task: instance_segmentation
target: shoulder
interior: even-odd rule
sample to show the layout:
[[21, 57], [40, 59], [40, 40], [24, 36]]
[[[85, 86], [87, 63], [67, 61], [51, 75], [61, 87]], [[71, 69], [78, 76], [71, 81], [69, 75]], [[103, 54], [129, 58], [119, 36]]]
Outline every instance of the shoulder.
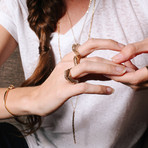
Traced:
[[12, 10], [12, 12], [16, 10], [18, 8], [20, 8], [27, 9], [26, 0], [0, 0], [0, 7], [4, 6], [5, 7], [8, 9]]
[[12, 6], [16, 6], [17, 2], [17, 0], [0, 0], [0, 4], [3, 5], [8, 6], [6, 7]]

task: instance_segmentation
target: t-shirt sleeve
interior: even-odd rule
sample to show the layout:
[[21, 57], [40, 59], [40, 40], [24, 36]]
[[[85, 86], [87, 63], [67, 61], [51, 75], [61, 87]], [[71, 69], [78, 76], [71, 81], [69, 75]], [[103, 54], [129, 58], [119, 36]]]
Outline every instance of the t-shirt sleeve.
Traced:
[[[15, 9], [17, 9], [15, 6], [14, 8], [15, 4], [15, 0], [6, 0], [0, 0], [0, 25], [2, 25], [12, 36], [16, 41], [18, 41], [17, 36], [17, 31], [15, 23], [14, 14]], [[12, 2], [12, 1], [13, 1], [13, 5]]]

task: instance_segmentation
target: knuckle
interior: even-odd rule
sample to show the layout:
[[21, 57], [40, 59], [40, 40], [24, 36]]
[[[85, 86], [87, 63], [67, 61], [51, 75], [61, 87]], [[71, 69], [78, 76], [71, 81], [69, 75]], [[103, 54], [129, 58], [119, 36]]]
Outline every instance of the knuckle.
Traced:
[[97, 88], [99, 93], [103, 92], [102, 91], [102, 86], [99, 85], [98, 88]]
[[93, 44], [95, 39], [91, 38], [87, 40], [87, 44], [92, 45]]
[[89, 61], [84, 61], [86, 62], [81, 63], [81, 68], [84, 70], [88, 67], [89, 63]]
[[135, 85], [137, 85], [139, 83], [135, 81], [130, 81], [130, 84]]
[[94, 58], [93, 56], [93, 61], [96, 62], [100, 62], [101, 60], [102, 59], [96, 56]]
[[102, 85], [98, 86], [98, 90], [100, 94], [102, 94], [106, 93], [106, 87], [104, 86], [100, 86]]
[[111, 39], [107, 39], [107, 40], [109, 43], [113, 43], [115, 41]]
[[138, 85], [139, 83], [139, 79], [138, 79], [134, 76], [130, 79], [130, 83], [133, 85]]
[[111, 65], [106, 65], [106, 67], [104, 67], [106, 71], [107, 74], [111, 74], [115, 72], [115, 66]]
[[110, 45], [114, 43], [115, 43], [115, 41], [111, 39], [107, 39], [108, 46], [109, 45]]
[[[132, 55], [136, 53], [136, 48], [134, 44], [130, 44], [128, 45], [127, 46], [127, 51], [125, 51], [125, 55], [127, 53], [131, 55]], [[124, 53], [124, 50], [123, 51]]]
[[80, 86], [80, 92], [83, 93], [87, 92], [88, 87], [86, 83], [82, 83]]
[[138, 85], [139, 84], [139, 80], [134, 79], [136, 80], [133, 81], [133, 85]]

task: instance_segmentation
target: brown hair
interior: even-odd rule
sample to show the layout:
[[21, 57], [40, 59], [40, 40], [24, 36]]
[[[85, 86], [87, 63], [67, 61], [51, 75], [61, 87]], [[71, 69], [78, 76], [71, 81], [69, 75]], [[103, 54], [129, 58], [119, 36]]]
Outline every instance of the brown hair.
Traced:
[[[31, 77], [25, 81], [22, 85], [22, 87], [31, 86], [36, 86], [42, 84], [48, 77], [51, 73], [53, 69], [55, 66], [54, 57], [50, 43], [50, 42], [52, 38], [52, 34], [56, 29], [58, 20], [64, 15], [66, 10], [66, 6], [64, 2], [64, 0], [27, 0], [27, 5], [29, 14], [28, 19], [29, 24], [31, 28], [36, 34], [38, 36], [39, 42], [39, 55], [40, 53], [39, 61], [38, 65]], [[26, 115], [25, 122], [20, 120], [21, 119], [17, 118], [15, 119], [25, 125], [27, 130], [27, 134], [30, 134], [34, 132], [40, 127], [41, 123], [41, 117], [36, 115], [29, 115], [31, 116], [27, 116]]]

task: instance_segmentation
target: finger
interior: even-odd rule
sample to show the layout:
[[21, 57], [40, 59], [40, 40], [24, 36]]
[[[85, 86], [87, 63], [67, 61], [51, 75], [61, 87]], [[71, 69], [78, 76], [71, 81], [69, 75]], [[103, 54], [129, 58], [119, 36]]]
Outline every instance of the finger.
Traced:
[[109, 95], [113, 93], [114, 91], [114, 89], [108, 86], [99, 85], [95, 85], [87, 83], [80, 83], [78, 84], [77, 84], [74, 86], [75, 92], [73, 91], [74, 94], [73, 95], [88, 94], [104, 94]]
[[[90, 57], [81, 59], [81, 63], [88, 61], [98, 62], [103, 63], [110, 64], [118, 66], [120, 64], [117, 64], [109, 60], [99, 57], [95, 56], [97, 57]], [[127, 73], [128, 72], [132, 72], [138, 69], [134, 64], [133, 65], [131, 61], [126, 61], [128, 62], [125, 62], [123, 66], [127, 67], [126, 68]], [[120, 65], [122, 65], [121, 63]]]
[[124, 83], [128, 83], [133, 85], [137, 85], [143, 82], [148, 81], [148, 70], [145, 66], [144, 68], [138, 70], [134, 72], [127, 73], [120, 77], [118, 76], [109, 76], [110, 78], [116, 81]]
[[80, 61], [80, 63], [87, 62], [85, 61], [90, 61], [94, 62], [103, 63], [109, 64], [118, 65], [110, 60], [105, 59], [97, 56], [94, 57], [90, 57], [82, 58]]
[[139, 54], [143, 53], [147, 53], [148, 51], [147, 49], [148, 45], [148, 39], [145, 39], [145, 40], [131, 44], [128, 45], [123, 48], [121, 52], [113, 57], [112, 60], [116, 63], [120, 63], [124, 62], [133, 58]]
[[125, 62], [124, 64], [127, 68], [127, 72], [132, 72], [136, 70], [138, 70], [138, 68], [130, 61]]
[[[88, 55], [94, 51], [96, 50], [100, 50], [102, 49], [107, 50], [109, 49], [117, 51], [121, 51], [124, 46], [124, 45], [113, 40], [109, 39], [90, 39], [82, 45], [77, 49], [81, 56], [82, 57], [84, 57]], [[64, 60], [69, 59], [71, 59], [74, 55], [74, 54], [72, 51], [71, 53], [65, 56], [64, 59]]]
[[126, 68], [124, 66], [120, 65], [113, 65], [104, 63], [100, 63], [89, 61], [85, 61], [87, 62], [80, 63], [80, 64], [76, 66], [71, 69], [71, 75], [73, 78], [77, 78], [84, 74], [88, 73], [90, 74], [94, 73], [92, 74], [101, 74], [116, 75], [122, 75], [126, 72]]
[[113, 40], [109, 39], [89, 39], [89, 40], [79, 47], [79, 52], [82, 57], [84, 57], [88, 55], [94, 51], [96, 50], [100, 50], [102, 49], [107, 50], [109, 49], [117, 51], [121, 51], [121, 49], [125, 46]]
[[133, 45], [135, 44], [130, 44], [126, 46], [120, 53], [116, 55], [112, 58], [113, 62], [117, 63], [121, 63], [131, 59], [135, 57], [137, 53], [137, 48]]

